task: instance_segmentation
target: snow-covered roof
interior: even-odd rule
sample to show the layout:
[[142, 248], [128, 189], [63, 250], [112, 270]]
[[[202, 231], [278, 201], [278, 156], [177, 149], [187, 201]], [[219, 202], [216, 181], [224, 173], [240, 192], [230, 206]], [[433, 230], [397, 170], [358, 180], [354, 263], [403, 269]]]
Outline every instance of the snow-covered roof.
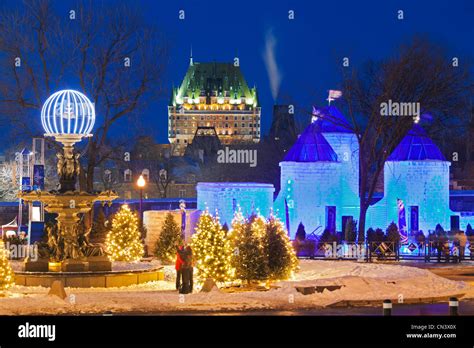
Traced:
[[318, 108], [313, 106], [313, 115], [317, 117], [316, 123], [320, 129], [322, 133], [353, 133], [351, 130], [351, 126], [343, 114], [334, 106], [329, 106]]
[[421, 126], [415, 124], [413, 127], [403, 139], [388, 158], [387, 161], [413, 161], [430, 160], [447, 161], [439, 149], [429, 137]]
[[337, 156], [336, 154], [319, 129], [317, 122], [312, 122], [303, 132], [292, 147], [285, 156], [284, 161], [299, 162], [317, 162], [322, 161], [337, 162]]

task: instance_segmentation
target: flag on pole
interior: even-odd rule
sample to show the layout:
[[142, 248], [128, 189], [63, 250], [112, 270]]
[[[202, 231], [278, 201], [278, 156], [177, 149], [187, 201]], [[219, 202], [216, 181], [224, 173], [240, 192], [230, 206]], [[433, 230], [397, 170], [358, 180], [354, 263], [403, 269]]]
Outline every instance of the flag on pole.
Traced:
[[329, 94], [327, 99], [328, 101], [328, 105], [330, 105], [331, 101], [333, 101], [341, 97], [342, 96], [342, 92], [338, 90], [328, 90]]
[[397, 198], [398, 216], [398, 224], [400, 236], [400, 240], [401, 244], [406, 244], [408, 241], [408, 237], [406, 219], [405, 209], [404, 204], [402, 200]]

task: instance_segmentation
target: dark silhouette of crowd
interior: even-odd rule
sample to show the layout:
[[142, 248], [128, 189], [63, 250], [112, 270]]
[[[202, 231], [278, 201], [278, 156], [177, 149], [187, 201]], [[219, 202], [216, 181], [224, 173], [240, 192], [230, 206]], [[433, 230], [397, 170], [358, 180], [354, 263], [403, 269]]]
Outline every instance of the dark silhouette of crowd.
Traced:
[[[419, 255], [424, 254], [428, 262], [430, 261], [430, 257], [435, 255], [438, 263], [442, 261], [458, 263], [465, 259], [465, 251], [468, 239], [465, 233], [461, 231], [446, 232], [440, 228], [437, 228], [434, 232], [430, 232], [426, 238], [421, 230], [415, 236], [418, 247]], [[471, 252], [471, 260], [473, 256]]]

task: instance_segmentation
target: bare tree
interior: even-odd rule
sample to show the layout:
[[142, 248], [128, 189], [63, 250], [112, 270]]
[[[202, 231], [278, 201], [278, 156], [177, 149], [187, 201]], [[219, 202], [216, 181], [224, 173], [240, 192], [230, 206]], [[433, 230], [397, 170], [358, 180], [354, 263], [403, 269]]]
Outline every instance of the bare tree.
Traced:
[[164, 92], [160, 83], [167, 61], [167, 44], [154, 27], [146, 23], [138, 12], [122, 1], [100, 5], [95, 2], [80, 1], [69, 13], [56, 14], [51, 1], [31, 0], [14, 10], [10, 8], [0, 11], [0, 70], [2, 77], [0, 84], [0, 120], [11, 125], [15, 136], [33, 136], [41, 132], [39, 128], [39, 112], [44, 100], [55, 90], [75, 86], [89, 96], [95, 105], [97, 117], [94, 136], [83, 142], [81, 190], [93, 190], [94, 169], [113, 156], [115, 146], [111, 133], [119, 122], [127, 117], [138, 117], [140, 110], [150, 101], [161, 96]]
[[[388, 157], [415, 123], [413, 117], [381, 116], [381, 104], [390, 101], [420, 103], [421, 121], [426, 117], [434, 119], [433, 124], [442, 129], [458, 123], [460, 114], [465, 112], [466, 102], [472, 92], [472, 83], [469, 79], [468, 68], [453, 66], [451, 58], [446, 55], [441, 48], [424, 39], [416, 38], [408, 45], [401, 46], [397, 55], [383, 62], [368, 62], [361, 71], [354, 70], [343, 75], [342, 89], [344, 94], [343, 104], [350, 121], [350, 129], [356, 134], [359, 144], [359, 186], [360, 214], [358, 223], [360, 236], [364, 235], [367, 210], [371, 204], [380, 174]], [[324, 115], [331, 121], [343, 127], [348, 127], [329, 115]]]
[[17, 164], [11, 161], [0, 165], [0, 200], [5, 201], [13, 201], [17, 199], [17, 191], [19, 186], [18, 182], [19, 178], [17, 174]]

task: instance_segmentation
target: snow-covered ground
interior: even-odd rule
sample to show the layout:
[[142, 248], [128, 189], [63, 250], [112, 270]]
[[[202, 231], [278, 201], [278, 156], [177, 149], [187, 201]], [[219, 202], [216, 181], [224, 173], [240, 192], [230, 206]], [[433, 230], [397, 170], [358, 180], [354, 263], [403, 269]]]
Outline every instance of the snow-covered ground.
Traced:
[[[175, 291], [173, 266], [165, 266], [165, 280], [121, 288], [66, 288], [67, 298], [63, 300], [53, 296], [47, 296], [49, 288], [13, 286], [4, 297], [0, 297], [0, 315], [81, 313], [126, 312], [190, 311], [194, 310], [207, 311], [280, 309], [286, 310], [326, 306], [345, 300], [382, 300], [388, 298], [395, 300], [402, 296], [406, 300], [465, 294], [470, 297], [474, 297], [474, 292], [469, 284], [440, 277], [427, 270], [393, 264], [371, 264], [348, 261], [321, 261], [301, 260], [300, 270], [292, 280], [277, 283], [275, 288], [268, 291], [253, 291], [229, 293], [218, 291], [207, 293], [196, 292], [192, 294], [181, 296]], [[342, 289], [307, 295], [303, 295], [296, 291], [295, 286], [314, 286], [316, 285], [342, 285]], [[114, 269], [119, 270], [126, 265], [114, 265]]]

